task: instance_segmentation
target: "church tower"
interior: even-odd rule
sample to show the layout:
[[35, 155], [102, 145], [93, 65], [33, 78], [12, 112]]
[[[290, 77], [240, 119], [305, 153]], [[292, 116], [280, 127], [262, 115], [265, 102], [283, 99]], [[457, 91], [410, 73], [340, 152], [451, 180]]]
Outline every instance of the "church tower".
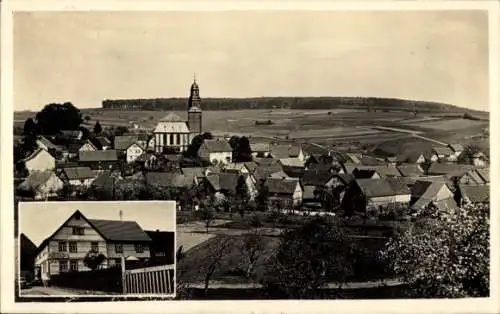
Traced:
[[201, 99], [199, 95], [199, 88], [196, 82], [196, 77], [194, 77], [193, 85], [191, 85], [189, 101], [188, 106], [188, 125], [190, 132], [190, 142], [193, 137], [202, 133], [202, 116], [201, 103]]

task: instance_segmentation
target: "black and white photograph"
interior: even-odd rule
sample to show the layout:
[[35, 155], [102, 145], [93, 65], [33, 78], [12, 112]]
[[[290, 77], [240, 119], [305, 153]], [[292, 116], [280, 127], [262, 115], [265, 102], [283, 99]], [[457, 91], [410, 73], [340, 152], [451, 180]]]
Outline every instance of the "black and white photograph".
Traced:
[[247, 6], [187, 4], [185, 11], [173, 5], [116, 3], [103, 9], [85, 10], [75, 2], [74, 7], [14, 11], [11, 18], [12, 69], [8, 102], [12, 103], [12, 119], [3, 128], [12, 135], [9, 156], [7, 166], [12, 191], [8, 193], [16, 230], [16, 288], [19, 295], [72, 302], [89, 296], [112, 302], [126, 296], [144, 296], [136, 300], [156, 302], [155, 296], [169, 295], [168, 304], [183, 304], [187, 301], [231, 301], [351, 300], [401, 301], [460, 300], [493, 302], [497, 281], [491, 267], [497, 258], [493, 249], [496, 227], [495, 194], [489, 193], [496, 179], [494, 149], [489, 142], [495, 131], [492, 121], [498, 101], [498, 34], [499, 24], [498, 6], [481, 1], [464, 5], [385, 4], [384, 10], [371, 5], [320, 8], [285, 4]]
[[156, 296], [175, 296], [175, 202], [162, 201], [156, 202], [137, 202], [23, 202], [19, 204], [18, 265], [19, 269], [18, 286], [20, 297], [61, 297], [145, 295]]

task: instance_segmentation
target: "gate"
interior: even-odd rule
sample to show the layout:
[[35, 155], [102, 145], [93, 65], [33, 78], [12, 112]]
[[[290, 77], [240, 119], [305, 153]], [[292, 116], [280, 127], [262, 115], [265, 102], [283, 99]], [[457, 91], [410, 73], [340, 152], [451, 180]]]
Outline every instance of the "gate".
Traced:
[[175, 265], [160, 265], [162, 266], [157, 266], [127, 270], [123, 270], [123, 294], [139, 294], [156, 295], [160, 294], [165, 295], [175, 295]]

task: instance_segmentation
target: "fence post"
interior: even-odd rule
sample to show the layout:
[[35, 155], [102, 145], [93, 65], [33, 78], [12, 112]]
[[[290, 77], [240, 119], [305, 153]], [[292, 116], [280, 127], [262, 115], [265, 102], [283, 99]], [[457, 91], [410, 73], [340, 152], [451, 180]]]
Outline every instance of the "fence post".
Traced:
[[125, 294], [127, 293], [126, 282], [125, 264], [125, 259], [122, 255], [121, 260], [121, 272], [122, 284], [122, 288], [123, 294]]

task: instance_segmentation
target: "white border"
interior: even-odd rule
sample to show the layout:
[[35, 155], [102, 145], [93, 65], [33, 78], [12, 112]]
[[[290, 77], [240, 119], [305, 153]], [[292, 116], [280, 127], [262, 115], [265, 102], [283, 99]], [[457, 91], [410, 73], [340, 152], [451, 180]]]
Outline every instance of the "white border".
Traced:
[[[490, 142], [499, 143], [500, 129], [492, 122], [500, 120], [499, 102], [500, 70], [498, 59], [499, 51], [499, 3], [493, 0], [489, 1], [387, 2], [362, 2], [286, 1], [261, 2], [249, 1], [195, 1], [174, 2], [170, 1], [156, 2], [119, 0], [115, 1], [41, 1], [3, 0], [2, 5], [2, 59], [1, 73], [2, 95], [2, 116], [1, 131], [3, 147], [10, 147], [1, 150], [2, 178], [1, 192], [2, 210], [1, 248], [13, 248], [13, 219], [12, 154], [11, 150], [13, 117], [12, 104], [12, 56], [12, 11], [86, 11], [90, 10], [103, 11], [207, 11], [234, 10], [303, 10], [318, 11], [327, 10], [374, 11], [399, 10], [412, 11], [435, 10], [488, 10], [490, 26], [489, 37], [490, 61]], [[283, 312], [298, 313], [364, 312], [449, 313], [492, 313], [500, 311], [499, 305], [496, 298], [499, 294], [498, 285], [498, 231], [499, 214], [497, 209], [500, 199], [499, 193], [492, 193], [491, 228], [491, 297], [483, 299], [439, 300], [419, 301], [415, 300], [341, 301], [242, 301], [236, 303], [229, 301], [171, 301], [103, 303], [99, 302], [73, 304], [69, 303], [46, 304], [36, 303], [26, 304], [14, 303], [12, 287], [13, 261], [11, 254], [1, 254], [1, 297], [1, 312], [60, 313], [68, 312], [77, 313], [129, 313], [139, 312], [164, 313], [168, 312], [183, 313]], [[498, 147], [491, 144], [491, 179], [492, 191], [499, 183]]]
[[[156, 201], [152, 200], [135, 200], [133, 201], [56, 201], [42, 202], [38, 201], [32, 202], [19, 202], [18, 211], [21, 211], [21, 206], [24, 204], [37, 205], [60, 204], [58, 203], [70, 204], [74, 204], [76, 208], [81, 207], [81, 204], [86, 204], [95, 203], [95, 205], [106, 203], [116, 204], [118, 206], [122, 203], [135, 203], [138, 205], [137, 210], [142, 211], [147, 211], [147, 204], [149, 203], [169, 205], [170, 209], [173, 213], [168, 217], [174, 221], [174, 243], [174, 277], [173, 281], [174, 287], [172, 294], [118, 294], [106, 295], [102, 294], [90, 295], [39, 295], [21, 294], [20, 280], [16, 280], [20, 298], [41, 299], [53, 299], [72, 298], [74, 301], [78, 299], [83, 300], [91, 298], [102, 298], [106, 299], [113, 298], [118, 298], [124, 300], [132, 298], [151, 298], [164, 299], [166, 300], [175, 298], [177, 289], [176, 280], [176, 253], [177, 244], [176, 223], [177, 205], [176, 201], [168, 200], [160, 200]], [[17, 251], [19, 263], [16, 266], [19, 277], [21, 274], [21, 265], [20, 261], [21, 257], [21, 251], [20, 236], [22, 232], [21, 227], [22, 223], [20, 217], [22, 216], [18, 213], [18, 228], [16, 236], [18, 240]], [[96, 207], [91, 210], [103, 210]], [[139, 208], [140, 204], [144, 207]], [[88, 219], [92, 219], [92, 217], [87, 217]]]

